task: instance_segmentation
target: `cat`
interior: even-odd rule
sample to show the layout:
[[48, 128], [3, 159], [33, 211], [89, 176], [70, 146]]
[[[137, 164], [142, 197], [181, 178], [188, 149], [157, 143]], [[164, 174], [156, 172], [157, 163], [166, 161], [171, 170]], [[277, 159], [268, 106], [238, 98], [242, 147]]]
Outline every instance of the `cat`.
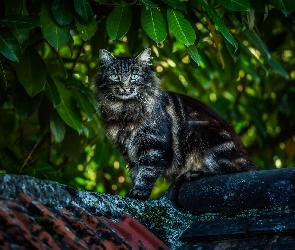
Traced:
[[133, 186], [127, 195], [129, 197], [142, 200], [148, 199], [152, 191], [155, 182], [161, 176], [173, 181], [179, 178], [186, 180], [192, 180], [207, 176], [233, 173], [256, 170], [256, 165], [249, 157], [244, 146], [232, 127], [212, 109], [200, 101], [188, 96], [172, 92], [160, 90], [160, 81], [150, 68], [151, 62], [151, 51], [148, 47], [136, 57], [115, 57], [106, 50], [101, 49], [99, 53], [101, 66], [95, 77], [96, 92], [95, 97], [99, 104], [102, 120], [108, 135], [128, 162]]

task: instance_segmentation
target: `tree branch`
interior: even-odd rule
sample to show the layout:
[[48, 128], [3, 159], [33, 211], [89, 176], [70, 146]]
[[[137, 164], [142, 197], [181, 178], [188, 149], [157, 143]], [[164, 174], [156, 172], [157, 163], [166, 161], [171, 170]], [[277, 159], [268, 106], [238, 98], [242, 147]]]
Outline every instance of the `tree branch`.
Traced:
[[84, 40], [83, 40], [78, 52], [76, 57], [75, 58], [73, 62], [72, 68], [70, 70], [71, 75], [74, 71], [74, 69], [76, 65], [77, 64], [83, 49], [85, 43]]
[[19, 169], [19, 173], [21, 173], [23, 169], [26, 165], [29, 160], [32, 156], [32, 155], [40, 142], [42, 137], [40, 136], [38, 140], [35, 144], [33, 148], [27, 157], [20, 170]]

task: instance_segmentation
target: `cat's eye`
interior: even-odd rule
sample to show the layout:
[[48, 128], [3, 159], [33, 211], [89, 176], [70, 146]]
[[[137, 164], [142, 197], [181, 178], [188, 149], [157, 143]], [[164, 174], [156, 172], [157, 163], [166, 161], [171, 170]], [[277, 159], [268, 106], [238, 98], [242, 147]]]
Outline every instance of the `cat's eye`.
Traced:
[[119, 76], [114, 74], [115, 75], [111, 75], [110, 78], [111, 80], [118, 81], [119, 80]]
[[137, 74], [133, 74], [132, 76], [131, 74], [131, 80], [136, 80], [139, 76]]

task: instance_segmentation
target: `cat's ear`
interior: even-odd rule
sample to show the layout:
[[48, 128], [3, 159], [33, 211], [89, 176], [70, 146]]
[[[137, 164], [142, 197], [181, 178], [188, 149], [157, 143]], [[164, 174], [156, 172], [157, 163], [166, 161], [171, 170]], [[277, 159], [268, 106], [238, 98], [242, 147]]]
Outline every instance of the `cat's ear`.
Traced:
[[151, 50], [152, 49], [148, 48], [146, 49], [137, 56], [136, 59], [139, 62], [146, 64], [151, 65], [151, 58], [152, 60], [151, 54]]
[[115, 58], [111, 53], [106, 50], [102, 49], [100, 49], [99, 52], [99, 56], [101, 64], [109, 64], [113, 62]]

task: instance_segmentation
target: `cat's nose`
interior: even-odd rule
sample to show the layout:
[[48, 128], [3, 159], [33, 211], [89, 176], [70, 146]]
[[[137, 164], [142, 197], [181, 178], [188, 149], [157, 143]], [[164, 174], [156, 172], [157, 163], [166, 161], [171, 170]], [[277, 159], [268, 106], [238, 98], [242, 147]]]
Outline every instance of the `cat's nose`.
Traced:
[[130, 88], [129, 81], [121, 81], [121, 88], [125, 91]]
[[124, 85], [126, 84], [122, 85], [122, 88], [125, 92], [129, 87], [129, 85]]

